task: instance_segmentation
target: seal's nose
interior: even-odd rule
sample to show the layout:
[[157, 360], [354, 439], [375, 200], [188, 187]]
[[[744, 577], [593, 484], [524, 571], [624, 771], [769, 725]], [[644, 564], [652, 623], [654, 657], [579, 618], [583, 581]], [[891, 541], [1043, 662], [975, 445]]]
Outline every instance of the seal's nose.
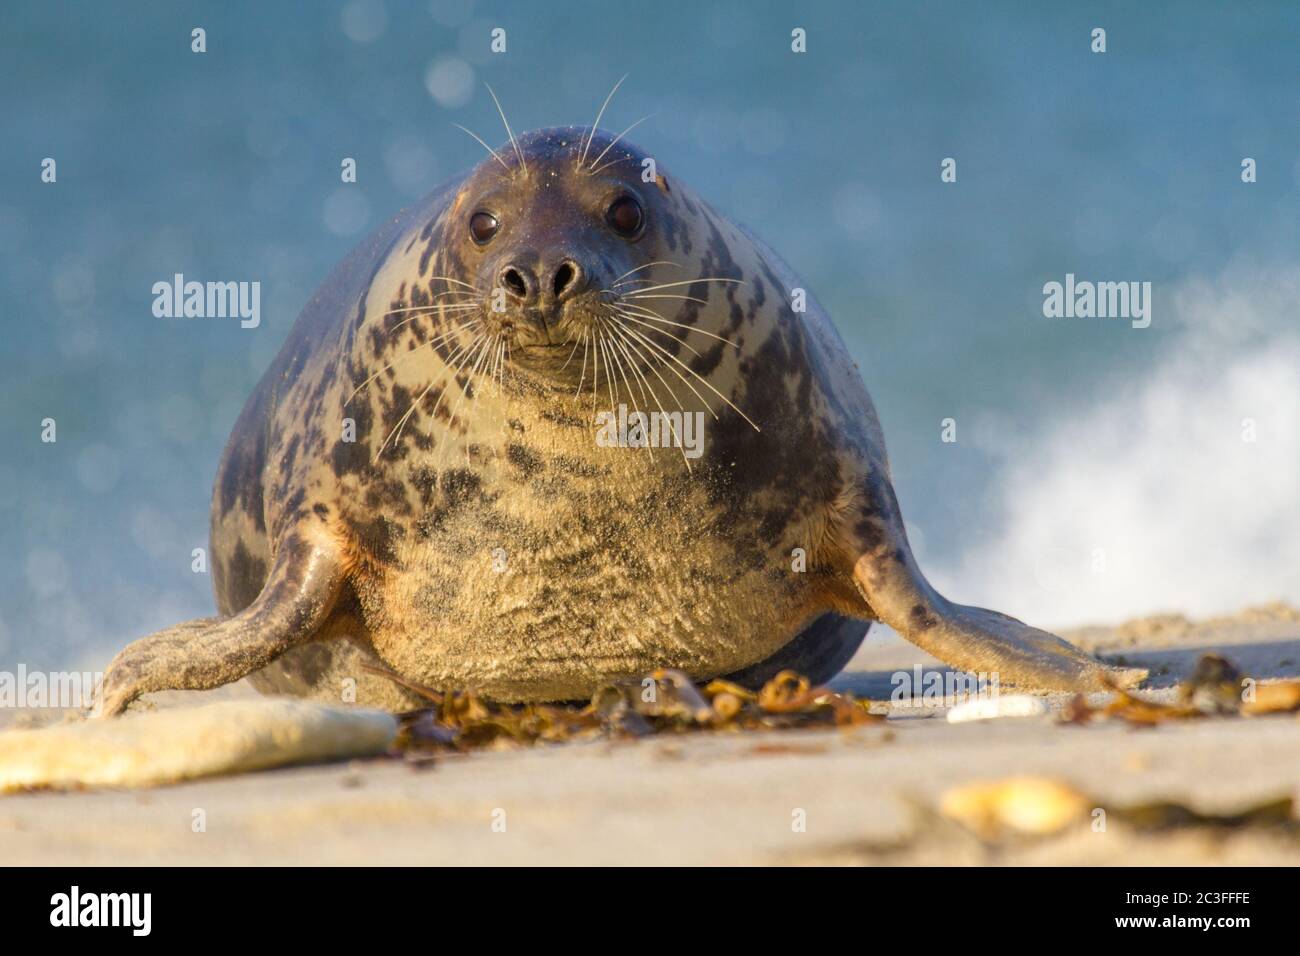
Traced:
[[542, 285], [533, 269], [517, 261], [504, 264], [498, 272], [498, 286], [520, 305], [529, 308], [548, 308], [557, 306], [581, 293], [588, 285], [587, 274], [580, 264], [572, 258], [566, 257], [550, 268], [544, 266], [540, 271], [541, 276], [546, 277], [546, 284]]

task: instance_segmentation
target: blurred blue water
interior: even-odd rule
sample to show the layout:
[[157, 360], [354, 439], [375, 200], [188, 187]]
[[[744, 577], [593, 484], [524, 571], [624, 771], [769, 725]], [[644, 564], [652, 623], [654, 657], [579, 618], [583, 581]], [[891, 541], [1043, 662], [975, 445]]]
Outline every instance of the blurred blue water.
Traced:
[[[1159, 318], [1161, 284], [1219, 269], [1234, 258], [1297, 261], [1299, 169], [1300, 8], [1293, 4], [1026, 4], [551, 3], [361, 0], [351, 3], [6, 3], [0, 13], [0, 317], [4, 380], [0, 441], [0, 668], [93, 662], [133, 634], [212, 610], [209, 577], [190, 573], [190, 549], [205, 546], [211, 477], [230, 424], [313, 287], [350, 246], [383, 218], [482, 156], [452, 122], [501, 139], [482, 80], [496, 87], [517, 129], [590, 121], [610, 85], [630, 72], [603, 125], [617, 129], [654, 111], [633, 138], [722, 209], [772, 241], [835, 316], [883, 416], [904, 509], [932, 552], [961, 546], [980, 532], [986, 465], [977, 446], [938, 444], [938, 420], [991, 411], [1024, 428], [1065, 414], [1113, 375], [1141, 375], [1171, 344]], [[1156, 282], [1156, 323], [1140, 335], [1110, 323], [1050, 324], [1041, 317], [1041, 285], [1070, 271], [1085, 277]], [[254, 331], [223, 321], [169, 322], [152, 317], [150, 286], [178, 271], [195, 278], [261, 280], [263, 323]], [[1242, 156], [1257, 158], [1261, 181], [1246, 189], [1237, 178]], [[359, 183], [339, 183], [341, 157], [357, 158]], [[958, 184], [940, 184], [939, 161], [958, 158]], [[508, 53], [489, 53], [489, 30], [507, 29]], [[1108, 53], [1088, 51], [1093, 26], [1108, 29]], [[790, 53], [791, 27], [808, 30], [808, 53]], [[39, 181], [44, 156], [58, 160], [58, 184]], [[58, 443], [40, 443], [40, 421], [57, 419]], [[192, 27], [206, 28], [208, 53], [190, 52]]]

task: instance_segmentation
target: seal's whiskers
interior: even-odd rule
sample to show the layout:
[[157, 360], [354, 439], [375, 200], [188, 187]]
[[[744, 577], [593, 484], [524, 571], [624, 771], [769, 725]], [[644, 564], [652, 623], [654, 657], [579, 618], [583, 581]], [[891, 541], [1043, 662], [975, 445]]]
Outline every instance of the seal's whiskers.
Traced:
[[[633, 392], [621, 359], [616, 349], [614, 348], [615, 340], [610, 329], [611, 333], [607, 345], [616, 370], [623, 381], [624, 385], [627, 388], [629, 400], [633, 398]], [[609, 330], [609, 319], [602, 320], [605, 327]], [[611, 408], [611, 413], [615, 411], [615, 407], [612, 403]]]
[[[618, 320], [614, 318], [611, 328], [611, 346], [626, 359], [626, 368], [631, 371], [633, 377], [637, 382], [644, 406], [648, 410], [653, 409], [662, 414], [664, 410], [660, 401], [625, 345], [625, 337], [617, 326]], [[645, 446], [653, 459], [654, 443], [647, 439]], [[624, 367], [623, 359], [619, 359], [620, 370]], [[630, 395], [632, 390], [629, 383], [628, 390]], [[669, 418], [669, 427], [673, 427]], [[623, 379], [627, 381], [626, 372]], [[679, 448], [681, 444], [678, 438]]]
[[[417, 398], [413, 400], [407, 410], [394, 428], [385, 439], [376, 453], [372, 462], [377, 461], [382, 454], [389, 441], [396, 437], [400, 438], [400, 433], [404, 426], [420, 403], [439, 379], [435, 376], [427, 385]], [[483, 338], [484, 333], [474, 340], [476, 341]], [[434, 411], [435, 413], [438, 405], [435, 404]], [[455, 355], [459, 348], [451, 354]]]
[[418, 306], [404, 307], [390, 310], [381, 314], [381, 318], [399, 314], [425, 312], [436, 310], [453, 310], [460, 308], [480, 307], [480, 302], [471, 302], [431, 303]]
[[577, 350], [578, 346], [582, 342], [579, 340], [575, 340], [574, 346], [570, 354], [566, 359], [566, 361], [560, 370], [561, 372], [568, 367]]
[[450, 276], [437, 275], [428, 277], [428, 281], [432, 281], [439, 280], [444, 281], [467, 288], [476, 294], [478, 291], [477, 287], [470, 283]]
[[[453, 367], [450, 356], [445, 371], [450, 371], [450, 377], [441, 379], [445, 383], [433, 408], [430, 412], [430, 432], [436, 422], [436, 414], [444, 398], [451, 383], [455, 381], [462, 369], [488, 339], [488, 335], [485, 331], [479, 335], [467, 346], [458, 349], [462, 354]], [[454, 413], [449, 418], [449, 426]], [[440, 450], [440, 462], [442, 450]], [[462, 389], [462, 398], [464, 393]]]
[[[628, 328], [629, 332], [669, 360], [682, 368], [721, 399], [728, 406], [744, 419], [756, 431], [762, 431], [744, 412], [719, 391], [711, 383], [657, 343]], [[689, 382], [670, 366], [667, 366], [685, 382], [707, 407], [716, 419], [720, 418], [709, 404]]]
[[656, 299], [673, 299], [689, 301], [704, 305], [708, 304], [707, 300], [691, 296], [667, 293], [643, 294], [639, 293], [630, 293], [625, 296], [629, 299], [639, 299], [643, 298]]
[[519, 161], [522, 170], [525, 176], [528, 174], [527, 165], [522, 152], [517, 142], [499, 101], [495, 93], [489, 84], [484, 84], [492, 98], [508, 134], [511, 144]]
[[[613, 313], [623, 320], [631, 321], [646, 328], [650, 331], [664, 336], [678, 343], [698, 357], [702, 357], [700, 352], [682, 338], [678, 337], [668, 330], [659, 328], [644, 321], [631, 313], [616, 309]], [[682, 326], [689, 329], [689, 326]]]
[[[483, 333], [475, 342], [466, 356], [454, 371], [451, 381], [456, 382], [471, 360], [475, 363], [470, 366], [458, 397], [449, 412], [448, 423], [448, 432], [450, 432], [461, 403], [470, 390], [471, 384], [500, 333], [491, 334]], [[441, 467], [448, 443], [442, 443], [435, 463]], [[445, 387], [431, 414], [430, 428], [434, 423], [437, 409], [446, 393]], [[468, 457], [468, 446], [465, 451]]]
[[[620, 285], [624, 284], [623, 280], [627, 277], [648, 268], [658, 265], [666, 265], [678, 268], [682, 267], [678, 263], [666, 260], [656, 260], [637, 267], [628, 271], [617, 277], [611, 284], [609, 291], [616, 288]], [[641, 281], [639, 280], [629, 280], [632, 281]]]
[[586, 142], [575, 168], [580, 170], [583, 166], [593, 138], [605, 110], [619, 88], [629, 75], [625, 73], [615, 84], [603, 102], [590, 129]]
[[[461, 392], [450, 411], [448, 423], [449, 431], [453, 424], [461, 403], [471, 390], [473, 380], [478, 373], [491, 349], [496, 337], [492, 337], [479, 349], [479, 354], [468, 374], [465, 383], [461, 388]], [[465, 444], [466, 463], [470, 464], [469, 453], [469, 442]], [[439, 451], [438, 461], [440, 465], [447, 446]]]
[[742, 280], [726, 277], [698, 277], [693, 279], [672, 282], [635, 290], [630, 293], [624, 293], [624, 295], [633, 296], [666, 288], [689, 286], [702, 282], [720, 282], [741, 285], [747, 284]]
[[506, 346], [505, 336], [498, 336], [499, 340], [495, 368], [493, 374], [497, 381], [497, 391], [499, 396], [504, 392], [504, 376], [505, 372], [504, 363], [504, 358]]
[[[629, 347], [644, 361], [647, 367], [660, 381], [672, 396], [682, 414], [686, 415], [686, 411], [675, 391], [662, 377], [655, 366], [626, 334], [626, 331], [616, 319], [614, 332], [620, 339], [620, 344], [626, 352]], [[682, 438], [670, 415], [665, 415], [663, 420], [667, 422], [686, 465], [688, 473], [693, 472]], [[629, 354], [629, 361], [635, 374], [639, 375], [649, 390], [660, 413], [666, 412], [662, 402], [644, 374], [637, 367]]]
[[645, 121], [658, 114], [651, 113], [639, 119], [627, 127], [611, 141], [599, 155], [593, 160], [589, 171], [589, 175], [596, 173], [617, 161], [621, 161], [623, 157], [617, 159], [598, 167], [601, 160], [625, 135]]
[[508, 172], [512, 172], [510, 168], [496, 151], [490, 146], [480, 137], [472, 131], [462, 125], [453, 123], [452, 125], [468, 134], [487, 150], [493, 157]]
[[588, 352], [589, 334], [589, 330], [584, 330], [582, 339], [583, 351], [583, 363], [579, 382], [575, 394], [575, 399], [581, 394], [582, 386], [585, 380]]
[[[706, 336], [739, 349], [739, 345], [724, 337], [694, 326], [670, 320], [652, 308], [620, 298], [613, 306], [621, 314], [628, 316], [633, 315], [648, 320], [662, 323]], [[677, 340], [686, 344], [681, 338]]]
[[606, 369], [606, 383], [610, 401], [610, 411], [613, 412], [617, 407], [617, 403], [615, 397], [615, 383], [610, 368], [610, 361], [607, 349], [607, 336], [603, 331], [600, 336], [599, 342], [601, 353], [604, 358], [604, 362]]
[[358, 386], [344, 403], [346, 407], [359, 393], [385, 372], [395, 367], [401, 362], [426, 347], [434, 348], [453, 335], [476, 324], [480, 320], [475, 318], [444, 333], [406, 352], [392, 363], [380, 369], [366, 379], [362, 384]]
[[416, 313], [397, 323], [390, 329], [388, 334], [395, 332], [406, 324], [419, 318], [419, 313], [423, 311], [438, 310], [462, 316], [466, 313], [477, 311], [481, 309], [481, 303], [476, 302], [453, 306], [451, 305], [425, 306], [412, 309], [395, 310], [384, 315], [386, 316], [408, 311]]

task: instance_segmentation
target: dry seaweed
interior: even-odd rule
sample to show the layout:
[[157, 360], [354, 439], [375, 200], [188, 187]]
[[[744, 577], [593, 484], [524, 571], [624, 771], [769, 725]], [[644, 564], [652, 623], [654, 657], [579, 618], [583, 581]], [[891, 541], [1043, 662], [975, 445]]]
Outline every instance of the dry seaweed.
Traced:
[[499, 704], [467, 691], [443, 692], [420, 685], [378, 668], [367, 668], [429, 700], [429, 707], [401, 714], [397, 749], [409, 755], [464, 752], [482, 749], [511, 749], [542, 744], [601, 739], [631, 739], [650, 735], [699, 731], [746, 731], [806, 728], [853, 727], [885, 720], [869, 712], [869, 703], [810, 683], [805, 677], [789, 671], [780, 672], [757, 692], [724, 680], [715, 680], [700, 688], [682, 671], [659, 669], [640, 680], [614, 681], [599, 688], [587, 704]]
[[1194, 707], [1178, 705], [1169, 705], [1142, 699], [1119, 687], [1112, 687], [1113, 698], [1098, 706], [1091, 706], [1084, 695], [1077, 695], [1066, 704], [1061, 713], [1061, 721], [1067, 723], [1084, 724], [1101, 719], [1120, 719], [1136, 726], [1148, 727], [1172, 720], [1182, 720], [1206, 716], [1204, 712]]
[[1162, 801], [1120, 808], [1114, 811], [1115, 817], [1132, 828], [1143, 831], [1160, 831], [1188, 827], [1200, 827], [1218, 831], [1228, 831], [1246, 828], [1276, 828], [1279, 832], [1294, 835], [1300, 833], [1300, 820], [1296, 819], [1293, 799], [1289, 796], [1282, 796], [1226, 813], [1206, 813], [1176, 802]]
[[[1243, 676], [1231, 662], [1219, 655], [1210, 653], [1202, 656], [1187, 681], [1178, 686], [1178, 704], [1166, 704], [1141, 698], [1122, 688], [1110, 683], [1111, 699], [1098, 706], [1091, 705], [1083, 695], [1077, 695], [1066, 704], [1061, 713], [1062, 722], [1082, 724], [1098, 719], [1119, 719], [1136, 726], [1149, 727], [1166, 722], [1213, 716], [1224, 716], [1247, 712], [1272, 712], [1264, 710], [1252, 711], [1242, 703]], [[1287, 697], [1284, 691], [1268, 698], [1275, 703]], [[1260, 685], [1259, 690], [1277, 685]]]
[[1300, 681], [1288, 680], [1264, 684], [1256, 684], [1241, 707], [1241, 712], [1250, 715], [1259, 715], [1300, 711]]
[[1242, 701], [1242, 675], [1236, 666], [1220, 655], [1208, 652], [1200, 657], [1191, 676], [1179, 688], [1179, 699], [1184, 706], [1191, 707], [1205, 714], [1229, 715], [1239, 713]]

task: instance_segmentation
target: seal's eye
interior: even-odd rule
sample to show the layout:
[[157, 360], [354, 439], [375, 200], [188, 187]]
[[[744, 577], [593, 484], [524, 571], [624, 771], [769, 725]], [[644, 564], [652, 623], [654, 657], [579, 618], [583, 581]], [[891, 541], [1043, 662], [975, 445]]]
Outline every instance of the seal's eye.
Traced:
[[476, 244], [485, 244], [495, 235], [499, 228], [499, 221], [489, 213], [480, 211], [473, 214], [469, 224], [472, 237]]
[[641, 228], [644, 222], [644, 213], [640, 204], [636, 199], [630, 196], [623, 196], [613, 202], [606, 212], [606, 220], [615, 231], [626, 237], [634, 236]]

